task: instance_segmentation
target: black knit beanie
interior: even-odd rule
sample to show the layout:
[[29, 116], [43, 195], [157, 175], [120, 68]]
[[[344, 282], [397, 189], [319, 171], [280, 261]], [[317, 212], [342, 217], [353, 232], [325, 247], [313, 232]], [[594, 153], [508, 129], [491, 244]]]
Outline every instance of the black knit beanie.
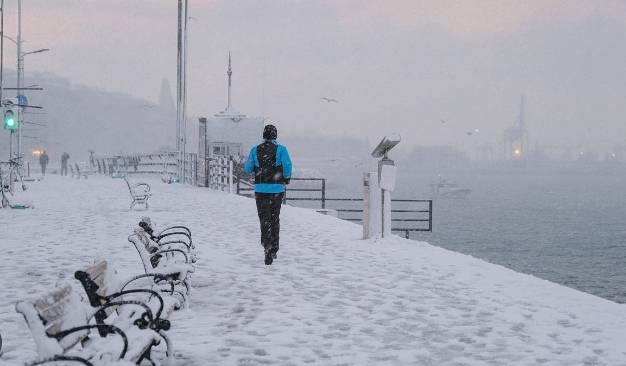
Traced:
[[263, 139], [268, 140], [273, 140], [277, 139], [277, 130], [275, 126], [270, 124], [264, 127], [263, 135]]

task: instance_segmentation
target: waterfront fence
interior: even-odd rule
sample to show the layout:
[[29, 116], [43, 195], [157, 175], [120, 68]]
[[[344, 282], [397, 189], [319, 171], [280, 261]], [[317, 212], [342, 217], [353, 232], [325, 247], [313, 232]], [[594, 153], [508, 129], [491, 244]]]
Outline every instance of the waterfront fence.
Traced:
[[[311, 208], [336, 211], [340, 219], [358, 223], [363, 223], [363, 198], [341, 198], [327, 197], [326, 190], [326, 178], [291, 178], [291, 184], [287, 185], [284, 200], [285, 204], [291, 202], [297, 205]], [[433, 200], [407, 199], [392, 199], [392, 231], [403, 233], [405, 238], [410, 239], [410, 232], [432, 232], [433, 226]], [[254, 191], [254, 186], [250, 180], [240, 176], [236, 181], [236, 193], [242, 195], [249, 195]]]

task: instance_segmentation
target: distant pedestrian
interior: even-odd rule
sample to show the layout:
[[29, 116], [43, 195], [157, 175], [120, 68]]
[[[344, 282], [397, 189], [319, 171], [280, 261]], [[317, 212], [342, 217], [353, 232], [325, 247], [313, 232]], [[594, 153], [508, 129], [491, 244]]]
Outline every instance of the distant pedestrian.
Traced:
[[41, 168], [42, 175], [46, 176], [45, 175], [46, 167], [49, 161], [49, 158], [46, 152], [44, 151], [43, 151], [39, 158], [39, 161]]
[[70, 157], [70, 155], [66, 152], [64, 152], [61, 157], [61, 175], [64, 176], [68, 175], [68, 161]]
[[88, 150], [88, 151], [90, 155], [89, 157], [90, 165], [93, 169], [95, 166], [95, 159], [94, 154], [95, 156], [95, 151], [91, 150]]
[[286, 148], [276, 142], [277, 136], [277, 128], [272, 125], [266, 125], [263, 132], [263, 143], [252, 148], [244, 165], [244, 171], [248, 174], [255, 173], [255, 196], [261, 232], [261, 243], [264, 248], [266, 265], [271, 265], [276, 258], [279, 247], [279, 234], [280, 228], [279, 218], [282, 201], [284, 197], [285, 185], [289, 183], [292, 172], [292, 163]]

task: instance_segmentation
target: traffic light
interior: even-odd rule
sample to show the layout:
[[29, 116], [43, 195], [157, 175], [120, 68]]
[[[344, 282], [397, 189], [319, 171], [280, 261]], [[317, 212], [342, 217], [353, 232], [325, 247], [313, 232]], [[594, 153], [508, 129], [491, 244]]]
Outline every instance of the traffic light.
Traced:
[[17, 129], [18, 125], [17, 118], [16, 120], [15, 114], [11, 108], [6, 108], [4, 109], [3, 118], [3, 126], [4, 128], [9, 130], [13, 130]]

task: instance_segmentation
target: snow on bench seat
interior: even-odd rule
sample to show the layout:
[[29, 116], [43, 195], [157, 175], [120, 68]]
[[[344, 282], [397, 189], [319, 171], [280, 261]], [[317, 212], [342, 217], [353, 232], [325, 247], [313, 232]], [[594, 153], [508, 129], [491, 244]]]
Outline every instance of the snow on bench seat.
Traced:
[[152, 346], [159, 343], [158, 334], [148, 329], [128, 328], [126, 332], [113, 325], [99, 325], [89, 324], [91, 316], [86, 305], [70, 285], [65, 285], [50, 292], [32, 301], [21, 301], [16, 304], [16, 311], [22, 314], [35, 341], [39, 358], [37, 364], [44, 361], [49, 362], [65, 360], [73, 360], [87, 365], [98, 364], [108, 364], [120, 360], [138, 362]]

